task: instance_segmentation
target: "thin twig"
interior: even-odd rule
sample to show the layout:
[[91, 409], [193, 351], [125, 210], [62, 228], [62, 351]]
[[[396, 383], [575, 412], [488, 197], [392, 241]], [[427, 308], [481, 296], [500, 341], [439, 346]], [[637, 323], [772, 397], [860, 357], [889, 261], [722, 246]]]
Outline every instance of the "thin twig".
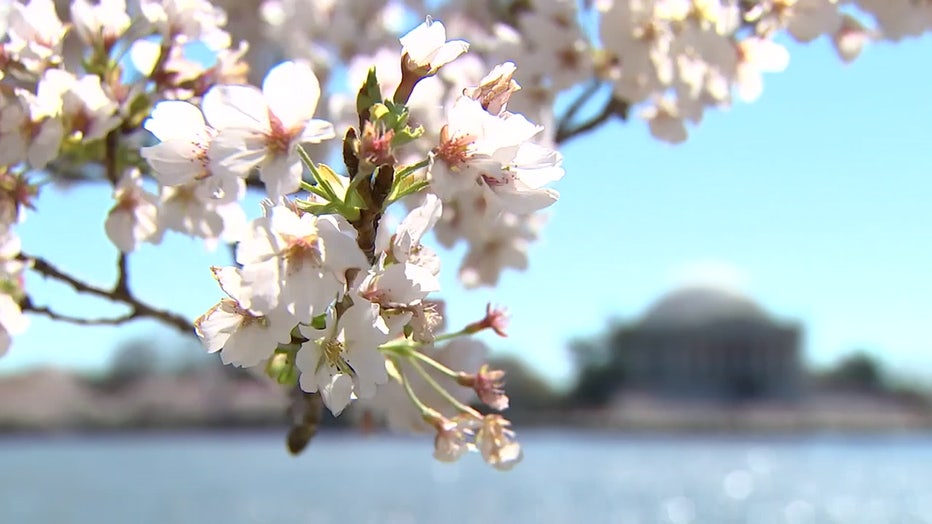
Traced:
[[557, 135], [564, 131], [570, 127], [571, 123], [579, 111], [598, 91], [601, 86], [601, 82], [597, 79], [593, 79], [589, 85], [569, 106], [566, 111], [559, 119], [557, 123]]
[[128, 288], [121, 289], [119, 285], [112, 289], [106, 289], [92, 285], [62, 271], [42, 258], [28, 255], [21, 253], [18, 258], [23, 261], [30, 262], [30, 268], [48, 278], [52, 278], [67, 284], [78, 292], [105, 298], [129, 306], [132, 310], [121, 319], [126, 322], [139, 318], [153, 318], [163, 322], [185, 333], [190, 333], [194, 328], [193, 323], [179, 314], [156, 308], [140, 300], [132, 294]]
[[55, 321], [60, 321], [80, 325], [118, 325], [129, 321], [133, 319], [133, 311], [117, 317], [103, 318], [84, 318], [56, 312], [47, 306], [37, 306], [32, 304], [30, 299], [27, 297], [22, 305], [22, 310], [26, 312], [31, 312], [44, 315]]
[[626, 119], [629, 106], [626, 102], [615, 98], [611, 98], [599, 113], [591, 118], [569, 129], [558, 129], [555, 138], [556, 144], [562, 144], [570, 139], [595, 129], [607, 121], [613, 116], [618, 116], [619, 118]]

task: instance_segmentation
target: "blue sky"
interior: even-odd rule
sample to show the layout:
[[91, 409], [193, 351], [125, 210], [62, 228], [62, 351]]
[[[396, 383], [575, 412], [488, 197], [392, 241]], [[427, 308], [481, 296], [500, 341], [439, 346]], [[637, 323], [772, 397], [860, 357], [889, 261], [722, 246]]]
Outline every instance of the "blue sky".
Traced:
[[[613, 123], [564, 146], [566, 177], [555, 186], [562, 193], [539, 243], [532, 248], [529, 271], [506, 274], [498, 288], [464, 292], [453, 276], [461, 250], [445, 254], [444, 292], [452, 327], [480, 317], [488, 300], [508, 306], [513, 315], [508, 339], [487, 338], [497, 352], [519, 355], [555, 382], [565, 384], [571, 372], [567, 341], [599, 332], [610, 318], [635, 319], [662, 294], [699, 273], [739, 286], [777, 317], [800, 321], [805, 327], [804, 349], [808, 362], [823, 366], [849, 350], [863, 348], [884, 358], [892, 368], [908, 376], [932, 383], [932, 345], [928, 333], [932, 303], [932, 105], [930, 98], [932, 38], [871, 46], [855, 64], [844, 66], [826, 42], [791, 47], [793, 59], [786, 73], [766, 76], [764, 96], [754, 104], [739, 104], [727, 111], [710, 111], [685, 145], [671, 147], [651, 139], [643, 122]], [[38, 207], [21, 227], [25, 252], [38, 254], [101, 286], [113, 283], [115, 254], [101, 229], [109, 201], [109, 189], [102, 185], [45, 190]], [[206, 253], [200, 242], [171, 234], [162, 246], [145, 246], [132, 258], [132, 284], [140, 298], [195, 318], [221, 297], [206, 268], [228, 261], [227, 252]], [[36, 316], [29, 331], [16, 339], [10, 353], [0, 361], [0, 374], [47, 363], [93, 370], [105, 366], [118, 342], [136, 336], [152, 336], [169, 348], [185, 338], [148, 320], [118, 327], [75, 327]], [[77, 297], [65, 287], [30, 276], [26, 283], [38, 304], [51, 303], [66, 313], [102, 315], [120, 311], [94, 298]]]

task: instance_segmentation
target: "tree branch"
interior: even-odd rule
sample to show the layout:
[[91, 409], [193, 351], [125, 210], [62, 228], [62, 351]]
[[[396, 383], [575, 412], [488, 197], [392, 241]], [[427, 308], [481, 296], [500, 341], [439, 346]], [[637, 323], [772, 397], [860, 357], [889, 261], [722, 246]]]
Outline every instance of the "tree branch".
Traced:
[[[31, 269], [48, 278], [52, 278], [67, 284], [78, 292], [96, 296], [129, 306], [132, 310], [124, 316], [111, 319], [94, 320], [90, 319], [78, 319], [55, 313], [44, 307], [33, 307], [32, 311], [46, 315], [53, 319], [67, 321], [75, 323], [118, 324], [140, 318], [153, 318], [174, 327], [184, 333], [191, 333], [194, 329], [193, 323], [179, 314], [156, 308], [142, 301], [133, 295], [126, 284], [126, 271], [121, 271], [117, 285], [111, 290], [92, 285], [62, 271], [42, 258], [28, 255], [21, 253], [17, 259], [29, 262]], [[125, 257], [121, 256], [121, 268], [125, 269]], [[60, 318], [52, 317], [53, 314]], [[87, 322], [75, 322], [81, 320]]]
[[628, 116], [629, 104], [622, 100], [614, 98], [610, 99], [599, 113], [591, 118], [573, 127], [568, 127], [558, 128], [555, 138], [556, 144], [562, 144], [570, 139], [595, 129], [608, 120], [613, 116], [617, 116], [623, 120], [626, 120]]
[[21, 305], [23, 311], [41, 314], [46, 316], [53, 320], [65, 322], [80, 325], [118, 325], [134, 319], [132, 311], [121, 316], [108, 318], [83, 318], [56, 312], [47, 306], [37, 306], [32, 303], [30, 298], [26, 297]]
[[566, 130], [579, 111], [598, 91], [601, 86], [601, 82], [595, 77], [589, 85], [569, 106], [566, 111], [559, 119], [557, 123], [557, 134]]

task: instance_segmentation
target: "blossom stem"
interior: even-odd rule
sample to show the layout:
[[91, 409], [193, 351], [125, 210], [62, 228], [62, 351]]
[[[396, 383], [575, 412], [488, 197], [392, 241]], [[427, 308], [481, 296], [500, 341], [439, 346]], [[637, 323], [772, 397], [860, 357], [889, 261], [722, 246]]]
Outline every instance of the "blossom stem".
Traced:
[[449, 391], [441, 386], [423, 367], [417, 360], [411, 359], [410, 361], [412, 365], [422, 377], [432, 387], [452, 405], [463, 412], [481, 419], [482, 416], [479, 412], [467, 405], [461, 402], [451, 395]]
[[438, 371], [451, 378], [457, 379], [460, 374], [454, 371], [437, 361], [415, 349], [411, 349], [407, 354], [429, 365]]
[[426, 363], [438, 371], [451, 378], [456, 379], [461, 375], [437, 361], [417, 350], [417, 348], [425, 346], [425, 344], [418, 342], [405, 340], [403, 343], [393, 342], [381, 345], [378, 349], [386, 353], [407, 358], [414, 358]]
[[409, 382], [405, 376], [397, 360], [393, 358], [392, 361], [394, 363], [398, 373], [399, 380], [409, 398], [415, 406], [420, 412], [423, 417], [430, 414], [434, 411], [423, 403], [416, 395], [411, 387]]

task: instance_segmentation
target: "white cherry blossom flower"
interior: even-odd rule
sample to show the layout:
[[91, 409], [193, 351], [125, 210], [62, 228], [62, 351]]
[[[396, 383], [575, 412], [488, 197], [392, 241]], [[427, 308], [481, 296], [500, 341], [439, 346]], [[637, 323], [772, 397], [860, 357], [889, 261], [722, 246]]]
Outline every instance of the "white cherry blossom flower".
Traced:
[[132, 168], [125, 172], [116, 186], [114, 193], [115, 205], [110, 211], [105, 222], [105, 230], [109, 238], [121, 252], [133, 252], [140, 242], [159, 243], [163, 232], [159, 226], [157, 197], [143, 189], [139, 169]]
[[29, 319], [22, 311], [18, 303], [8, 294], [0, 294], [0, 357], [2, 357], [8, 350], [12, 342], [12, 336], [22, 334], [28, 327], [29, 323]]
[[768, 39], [755, 37], [743, 39], [738, 45], [739, 53], [739, 61], [736, 75], [738, 96], [746, 102], [753, 102], [760, 96], [763, 90], [762, 73], [782, 72], [789, 65], [789, 53], [784, 47]]
[[231, 267], [222, 268], [214, 267], [212, 271], [219, 284], [229, 298], [223, 299], [194, 322], [196, 333], [208, 352], [213, 353], [219, 351], [223, 363], [243, 367], [257, 366], [272, 356], [279, 343], [287, 343], [291, 341], [291, 332], [297, 323], [293, 316], [282, 308], [276, 309], [261, 315], [242, 306], [241, 301], [248, 292], [242, 285], [242, 275], [240, 269]]
[[489, 114], [479, 102], [467, 97], [460, 97], [448, 113], [449, 124], [441, 130], [440, 143], [431, 156], [430, 176], [432, 189], [445, 201], [453, 199], [457, 194], [484, 190], [495, 197], [494, 201], [499, 209], [517, 213], [529, 213], [547, 207], [557, 200], [559, 193], [543, 185], [563, 178], [562, 156], [553, 150], [529, 141], [544, 128], [533, 124], [520, 114], [505, 113], [500, 116]]
[[202, 42], [210, 49], [214, 51], [230, 47], [231, 41], [229, 34], [221, 28], [226, 24], [226, 15], [222, 8], [215, 6], [208, 0], [139, 0], [140, 9], [144, 17], [152, 24], [166, 37], [182, 44], [192, 42]]
[[57, 65], [61, 60], [61, 48], [63, 39], [67, 29], [58, 17], [53, 0], [30, 0], [26, 3], [14, 2], [9, 17], [8, 40], [3, 49], [33, 73], [41, 73], [47, 65]]
[[304, 167], [296, 150], [301, 142], [315, 143], [335, 137], [333, 126], [328, 122], [313, 118], [320, 95], [320, 89], [316, 76], [305, 63], [285, 62], [272, 69], [264, 80], [262, 91], [252, 86], [223, 85], [212, 88], [204, 97], [202, 107], [207, 120], [219, 132], [211, 144], [209, 153], [213, 169], [222, 169], [244, 176], [257, 166], [270, 197], [276, 198], [298, 190]]
[[394, 263], [383, 269], [368, 273], [359, 287], [359, 295], [369, 301], [379, 305], [383, 316], [386, 320], [392, 336], [399, 336], [412, 317], [420, 314], [427, 295], [440, 290], [440, 280], [428, 269], [408, 262]]
[[435, 74], [441, 67], [454, 60], [468, 50], [469, 44], [462, 40], [446, 41], [446, 30], [442, 23], [435, 21], [428, 17], [427, 20], [400, 38], [405, 69], [423, 76], [429, 76]]
[[145, 120], [144, 127], [162, 142], [154, 146], [141, 148], [140, 153], [149, 163], [158, 182], [166, 187], [193, 183], [196, 187], [196, 194], [202, 201], [222, 204], [240, 200], [244, 195], [244, 183], [241, 178], [225, 170], [215, 171], [211, 169], [208, 153], [211, 140], [217, 132], [207, 125], [201, 112], [196, 106], [184, 101], [163, 101], [156, 105], [149, 119]]
[[516, 440], [514, 431], [510, 429], [510, 422], [499, 415], [492, 414], [484, 417], [479, 428], [476, 433], [475, 443], [486, 462], [497, 469], [504, 470], [509, 470], [523, 458], [523, 453], [520, 446]]
[[12, 100], [4, 97], [0, 109], [0, 164], [10, 166], [22, 162], [26, 162], [35, 169], [42, 169], [58, 155], [64, 133], [62, 121], [58, 116], [38, 116], [40, 112], [37, 98], [31, 93], [17, 87], [14, 91], [15, 96]]
[[325, 329], [318, 329], [303, 325], [299, 328], [303, 336], [308, 339], [297, 353], [296, 364], [300, 371], [300, 387], [307, 392], [320, 392], [324, 402], [334, 415], [338, 415], [354, 398], [368, 399], [375, 395], [377, 385], [385, 384], [388, 380], [384, 357], [377, 347], [388, 340], [388, 328], [379, 315], [378, 306], [359, 299], [337, 319], [333, 309], [328, 313]]
[[[206, 199], [201, 194], [202, 186], [196, 182], [169, 187], [163, 187], [160, 193], [159, 226], [165, 230], [173, 230], [189, 236], [203, 238], [208, 248], [213, 249], [219, 239], [234, 241], [240, 239], [245, 229], [247, 221], [245, 213], [237, 201], [224, 202]], [[241, 194], [245, 194], [245, 185], [240, 181], [241, 186], [239, 190]]]
[[257, 219], [238, 245], [236, 259], [243, 266], [245, 283], [251, 290], [249, 301], [243, 306], [262, 312], [282, 305], [304, 322], [321, 313], [343, 292], [346, 285], [346, 271], [351, 268], [364, 269], [370, 265], [356, 243], [356, 232], [343, 217], [331, 215], [319, 217], [309, 213], [299, 214], [285, 206], [274, 206], [268, 212], [267, 216]]
[[85, 75], [79, 78], [66, 71], [55, 69], [46, 71], [38, 85], [37, 96], [48, 116], [55, 116], [60, 113], [65, 123], [69, 135], [73, 135], [82, 140], [95, 140], [103, 138], [106, 134], [120, 124], [121, 120], [117, 114], [118, 104], [103, 90], [100, 77], [96, 75]]
[[845, 13], [840, 29], [833, 36], [833, 43], [839, 56], [844, 62], [849, 63], [858, 57], [866, 44], [870, 41], [872, 37], [868, 30], [855, 18]]
[[96, 4], [86, 0], [74, 0], [70, 8], [72, 24], [77, 34], [86, 45], [102, 44], [105, 49], [110, 49], [130, 26], [131, 20], [127, 12], [125, 0], [98, 0]]

